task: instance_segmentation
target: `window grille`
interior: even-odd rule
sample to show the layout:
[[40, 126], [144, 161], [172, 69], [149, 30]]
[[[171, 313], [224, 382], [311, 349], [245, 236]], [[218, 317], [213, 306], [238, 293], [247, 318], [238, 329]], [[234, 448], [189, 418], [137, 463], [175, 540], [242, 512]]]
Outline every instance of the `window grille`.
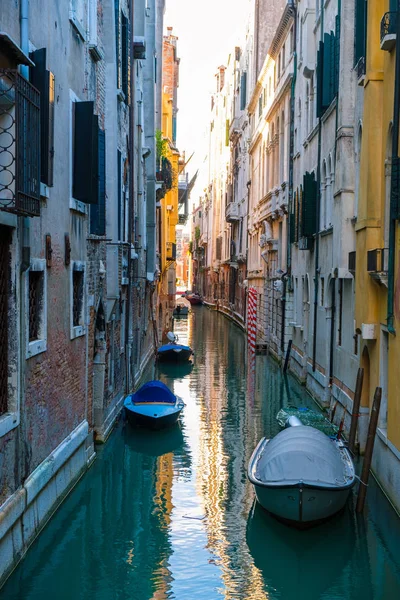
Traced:
[[40, 338], [41, 313], [43, 298], [43, 272], [39, 271], [30, 271], [29, 274], [29, 342], [34, 341]]
[[81, 325], [82, 318], [83, 298], [83, 291], [84, 275], [83, 271], [75, 271], [74, 269], [73, 274], [73, 326], [76, 327]]

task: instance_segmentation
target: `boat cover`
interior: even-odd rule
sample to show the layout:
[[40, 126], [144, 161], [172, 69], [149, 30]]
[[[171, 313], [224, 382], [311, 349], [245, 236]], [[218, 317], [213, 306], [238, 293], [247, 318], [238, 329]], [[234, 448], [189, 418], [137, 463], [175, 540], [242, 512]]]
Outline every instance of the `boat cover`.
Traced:
[[132, 397], [132, 403], [162, 403], [175, 404], [176, 400], [176, 397], [164, 383], [158, 380], [154, 380], [143, 385]]
[[178, 352], [182, 350], [187, 350], [191, 351], [191, 349], [189, 346], [178, 344], [172, 343], [174, 344], [166, 344], [158, 348], [157, 352], [159, 353], [161, 352], [162, 353], [173, 350], [174, 351]]
[[334, 442], [323, 433], [309, 426], [298, 426], [286, 429], [277, 434], [266, 446], [257, 463], [255, 476], [261, 482], [275, 486], [294, 485], [301, 481], [305, 484], [326, 487], [342, 487], [350, 482], [350, 477], [347, 476], [345, 463], [342, 459], [341, 454]]

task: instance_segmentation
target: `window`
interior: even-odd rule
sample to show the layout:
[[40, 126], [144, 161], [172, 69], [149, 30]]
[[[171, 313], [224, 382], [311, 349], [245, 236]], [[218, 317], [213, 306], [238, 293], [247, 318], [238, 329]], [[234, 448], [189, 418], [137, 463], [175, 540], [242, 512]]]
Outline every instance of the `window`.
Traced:
[[247, 90], [247, 72], [243, 72], [241, 76], [240, 91], [240, 110], [244, 110], [246, 106]]
[[106, 231], [106, 209], [105, 205], [106, 191], [106, 166], [105, 162], [106, 158], [105, 145], [105, 132], [98, 128], [98, 167], [97, 165], [98, 173], [98, 203], [90, 205], [90, 233], [99, 236], [105, 235]]
[[[78, 102], [76, 98], [73, 94], [74, 98], [72, 102], [71, 113], [72, 130], [71, 132], [72, 172], [72, 195], [74, 199], [86, 204], [98, 204], [99, 198], [99, 135], [98, 116], [94, 114], [94, 102]], [[80, 211], [85, 212], [84, 206]]]
[[49, 186], [53, 186], [54, 143], [54, 117], [55, 95], [55, 79], [53, 74], [46, 69], [46, 48], [42, 48], [31, 53], [30, 56], [36, 66], [30, 68], [30, 80], [32, 84], [40, 93], [40, 178], [41, 182]]
[[320, 304], [323, 308], [325, 300], [324, 294], [325, 296], [325, 281], [323, 277], [321, 277], [320, 280]]
[[9, 307], [11, 292], [10, 270], [11, 260], [10, 246], [11, 240], [11, 230], [0, 225], [0, 337], [2, 345], [0, 356], [0, 416], [8, 412], [9, 406], [9, 395], [8, 391], [9, 385], [9, 340], [10, 334], [9, 311]]
[[85, 297], [85, 267], [83, 262], [74, 261], [72, 264], [71, 275], [71, 339], [81, 336], [85, 334], [85, 323], [84, 319]]
[[356, 65], [360, 59], [366, 56], [367, 22], [367, 0], [356, 0], [355, 21], [354, 53], [354, 65]]
[[337, 342], [338, 346], [342, 346], [342, 335], [343, 313], [343, 279], [339, 279], [339, 287], [338, 291], [339, 297], [339, 304], [338, 327], [338, 335]]
[[27, 340], [26, 359], [34, 356], [46, 350], [47, 348], [47, 280], [46, 261], [43, 259], [31, 259], [30, 267], [26, 274], [26, 336]]
[[122, 90], [125, 96], [125, 100], [126, 104], [130, 104], [130, 24], [128, 20], [122, 12], [121, 14], [121, 80]]
[[86, 4], [86, 0], [70, 0], [69, 18], [71, 23], [79, 34], [83, 41], [87, 40], [86, 39], [86, 32], [87, 26], [86, 17], [87, 9]]

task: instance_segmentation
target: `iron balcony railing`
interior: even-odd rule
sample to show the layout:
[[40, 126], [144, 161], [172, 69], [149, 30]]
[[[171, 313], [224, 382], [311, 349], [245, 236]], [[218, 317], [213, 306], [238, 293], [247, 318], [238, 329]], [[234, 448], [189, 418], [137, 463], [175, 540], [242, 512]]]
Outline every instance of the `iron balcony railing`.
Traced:
[[167, 253], [166, 251], [166, 256], [167, 260], [176, 260], [176, 244], [171, 242], [167, 242], [166, 247]]
[[386, 36], [395, 36], [397, 31], [397, 11], [393, 11], [391, 12], [386, 12], [382, 18], [380, 28], [380, 34], [381, 44]]
[[0, 69], [0, 209], [21, 215], [30, 216], [39, 216], [40, 212], [40, 93], [15, 70], [7, 69]]
[[356, 67], [357, 71], [357, 79], [358, 81], [363, 80], [364, 76], [365, 78], [366, 70], [366, 64], [365, 57], [360, 57]]

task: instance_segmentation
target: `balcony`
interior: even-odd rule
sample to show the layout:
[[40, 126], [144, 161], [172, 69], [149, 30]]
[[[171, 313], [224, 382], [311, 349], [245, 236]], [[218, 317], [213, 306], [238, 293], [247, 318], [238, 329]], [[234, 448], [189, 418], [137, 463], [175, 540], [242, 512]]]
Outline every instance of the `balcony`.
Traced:
[[239, 204], [235, 202], [230, 202], [226, 207], [226, 221], [229, 222], [235, 222], [240, 220], [240, 215]]
[[380, 28], [380, 46], [382, 50], [390, 52], [395, 46], [396, 42], [397, 20], [397, 11], [392, 12], [386, 12], [382, 18]]
[[367, 251], [367, 271], [371, 277], [379, 283], [387, 287], [387, 280], [388, 266], [389, 252], [388, 248], [380, 248]]
[[169, 261], [175, 261], [176, 259], [176, 244], [171, 242], [167, 242], [166, 245], [166, 260]]
[[359, 86], [363, 86], [364, 84], [366, 72], [366, 62], [365, 57], [360, 57], [360, 58], [357, 63], [356, 67], [357, 75], [357, 82]]
[[40, 215], [40, 93], [15, 70], [7, 69], [0, 69], [0, 210], [12, 212], [18, 215], [31, 217]]

